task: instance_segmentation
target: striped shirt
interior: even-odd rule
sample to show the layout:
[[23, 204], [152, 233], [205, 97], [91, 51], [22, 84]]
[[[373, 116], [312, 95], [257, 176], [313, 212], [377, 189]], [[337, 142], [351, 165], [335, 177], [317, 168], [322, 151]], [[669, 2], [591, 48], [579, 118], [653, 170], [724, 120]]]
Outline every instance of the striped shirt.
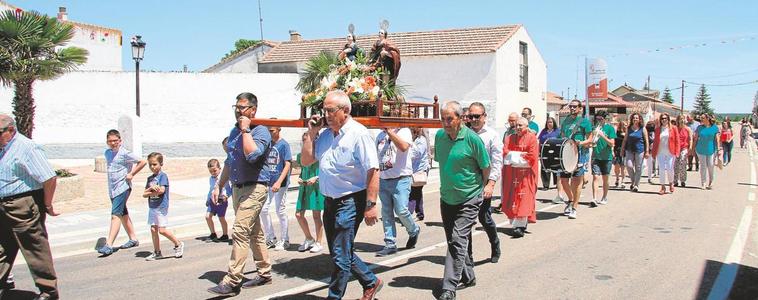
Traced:
[[125, 148], [121, 146], [118, 151], [114, 153], [112, 149], [107, 149], [104, 154], [107, 162], [107, 173], [109, 197], [112, 199], [131, 188], [131, 183], [127, 182], [126, 178], [129, 173], [132, 170], [133, 164], [139, 162], [140, 158], [135, 155]]
[[7, 197], [23, 193], [40, 189], [43, 187], [43, 183], [56, 175], [49, 163], [42, 148], [31, 140], [19, 133], [16, 133], [5, 147], [0, 150], [0, 197]]

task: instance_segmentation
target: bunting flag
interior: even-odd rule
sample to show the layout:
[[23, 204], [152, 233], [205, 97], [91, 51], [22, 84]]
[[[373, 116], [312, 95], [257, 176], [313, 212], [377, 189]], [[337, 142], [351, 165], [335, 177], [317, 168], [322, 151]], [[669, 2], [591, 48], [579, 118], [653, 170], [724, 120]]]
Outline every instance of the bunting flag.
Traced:
[[641, 50], [634, 52], [621, 53], [608, 56], [607, 57], [611, 58], [634, 55], [639, 54], [644, 54], [666, 52], [677, 51], [682, 49], [693, 48], [699, 48], [712, 46], [722, 44], [733, 44], [741, 42], [758, 40], [758, 35], [752, 35], [739, 38], [723, 39], [719, 41], [710, 43], [705, 42], [703, 43], [690, 44], [671, 47], [667, 47], [657, 48], [653, 49]]

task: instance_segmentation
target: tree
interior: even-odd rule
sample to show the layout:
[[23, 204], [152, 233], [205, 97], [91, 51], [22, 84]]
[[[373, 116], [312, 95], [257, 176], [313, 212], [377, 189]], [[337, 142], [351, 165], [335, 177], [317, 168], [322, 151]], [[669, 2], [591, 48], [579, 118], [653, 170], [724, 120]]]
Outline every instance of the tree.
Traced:
[[663, 92], [662, 100], [673, 105], [674, 99], [672, 98], [671, 91], [668, 87], [666, 87]]
[[255, 46], [261, 43], [261, 41], [259, 40], [238, 39], [235, 43], [235, 49], [226, 54], [222, 59], [226, 59], [250, 47]]
[[713, 114], [714, 112], [710, 105], [711, 101], [710, 96], [707, 92], [705, 85], [701, 85], [696, 96], [695, 97], [695, 101], [693, 113], [700, 115], [705, 113], [709, 114]]
[[33, 95], [33, 85], [36, 80], [48, 80], [56, 78], [86, 62], [88, 51], [77, 47], [64, 47], [71, 39], [75, 32], [72, 24], [59, 21], [55, 18], [35, 12], [17, 11], [8, 10], [0, 14], [0, 85], [14, 87], [13, 109], [18, 131], [31, 139], [34, 126], [35, 105]]

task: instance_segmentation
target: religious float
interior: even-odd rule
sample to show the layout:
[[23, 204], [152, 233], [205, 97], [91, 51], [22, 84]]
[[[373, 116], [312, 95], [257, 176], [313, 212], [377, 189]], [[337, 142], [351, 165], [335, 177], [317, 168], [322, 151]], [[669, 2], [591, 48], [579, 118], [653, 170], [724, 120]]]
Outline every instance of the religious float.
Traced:
[[416, 103], [406, 101], [404, 97], [405, 87], [396, 84], [396, 79], [399, 73], [401, 63], [399, 50], [393, 42], [387, 38], [388, 21], [384, 20], [380, 25], [379, 37], [368, 53], [358, 47], [355, 40], [353, 24], [349, 24], [346, 42], [342, 50], [338, 53], [322, 51], [308, 61], [296, 87], [303, 95], [299, 119], [254, 119], [254, 124], [283, 127], [308, 127], [307, 123], [313, 115], [323, 115], [323, 101], [329, 91], [342, 90], [348, 95], [351, 101], [351, 117], [368, 128], [416, 127], [429, 128], [440, 128], [438, 96], [434, 96], [434, 103]]

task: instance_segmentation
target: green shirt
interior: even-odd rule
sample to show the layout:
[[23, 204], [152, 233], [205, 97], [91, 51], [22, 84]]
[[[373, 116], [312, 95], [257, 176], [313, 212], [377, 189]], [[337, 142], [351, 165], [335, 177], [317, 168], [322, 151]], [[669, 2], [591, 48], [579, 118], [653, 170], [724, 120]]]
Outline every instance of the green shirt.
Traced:
[[592, 127], [590, 121], [586, 118], [579, 116], [575, 118], [572, 116], [568, 116], [561, 124], [561, 136], [571, 138], [577, 142], [581, 142], [585, 140], [588, 135], [592, 132]]
[[[599, 137], [593, 151], [593, 160], [613, 160], [613, 148], [601, 137]], [[617, 137], [615, 129], [612, 125], [605, 123], [601, 130], [608, 139], [613, 140]]]
[[439, 129], [435, 137], [434, 158], [440, 164], [440, 190], [441, 200], [447, 204], [452, 205], [462, 204], [480, 194], [483, 189], [482, 170], [490, 167], [490, 160], [484, 144], [480, 137], [467, 127], [462, 126], [454, 141], [444, 132], [444, 129]]
[[534, 132], [535, 134], [539, 134], [539, 127], [537, 123], [533, 121], [529, 121], [528, 128]]

